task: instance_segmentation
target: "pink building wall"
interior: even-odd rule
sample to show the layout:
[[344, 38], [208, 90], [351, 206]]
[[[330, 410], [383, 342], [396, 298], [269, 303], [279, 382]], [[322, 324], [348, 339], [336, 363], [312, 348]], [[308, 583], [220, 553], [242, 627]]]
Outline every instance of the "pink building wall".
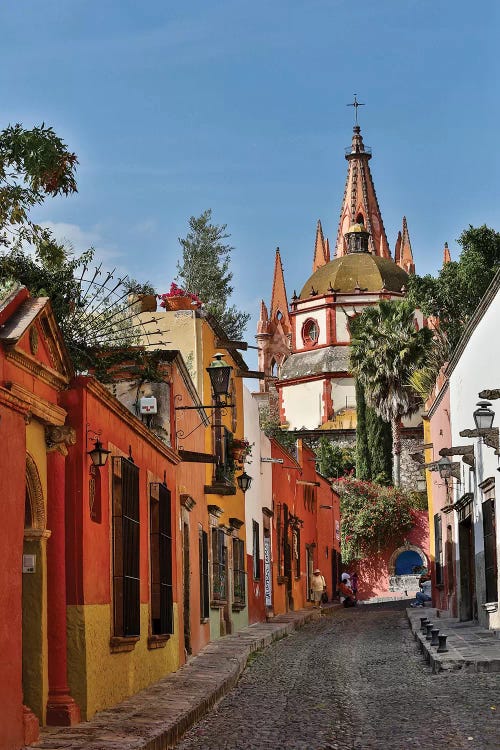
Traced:
[[[404, 590], [400, 591], [391, 591], [389, 579], [394, 573], [393, 566], [399, 550], [402, 552], [406, 549], [418, 549], [423, 553], [427, 560], [429, 559], [429, 528], [427, 511], [415, 511], [415, 525], [406, 536], [405, 540], [408, 544], [399, 544], [392, 545], [378, 554], [362, 560], [346, 569], [351, 573], [355, 570], [358, 574], [358, 601], [364, 601], [376, 598], [389, 598], [393, 599], [406, 598]], [[407, 589], [407, 597], [413, 597], [418, 587]]]

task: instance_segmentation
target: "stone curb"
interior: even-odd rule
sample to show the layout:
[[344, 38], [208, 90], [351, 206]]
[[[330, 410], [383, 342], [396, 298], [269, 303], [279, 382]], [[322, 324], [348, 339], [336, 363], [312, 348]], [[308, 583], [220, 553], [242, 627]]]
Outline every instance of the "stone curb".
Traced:
[[[500, 647], [497, 654], [482, 652], [479, 647], [474, 657], [464, 653], [455, 647], [453, 630], [447, 627], [447, 622], [452, 622], [451, 618], [443, 617], [439, 610], [429, 608], [426, 613], [429, 618], [435, 618], [435, 623], [443, 622], [444, 627], [440, 630], [448, 635], [447, 642], [448, 651], [444, 653], [437, 653], [437, 648], [431, 645], [420, 631], [420, 616], [423, 610], [419, 607], [417, 610], [411, 609], [406, 610], [407, 617], [412, 631], [419, 648], [435, 675], [442, 671], [461, 670], [476, 672], [500, 672]], [[471, 624], [470, 628], [474, 633], [483, 631], [478, 627]]]
[[267, 622], [251, 625], [233, 634], [211, 642], [198, 654], [178, 670], [114, 707], [98, 713], [91, 720], [72, 727], [44, 728], [40, 741], [28, 747], [46, 750], [133, 750], [166, 750], [175, 747], [184, 733], [198, 721], [228, 692], [237, 684], [251, 654], [268, 646], [274, 641], [289, 634], [311, 621], [333, 612], [337, 607], [333, 605], [321, 611], [310, 609], [280, 615]]

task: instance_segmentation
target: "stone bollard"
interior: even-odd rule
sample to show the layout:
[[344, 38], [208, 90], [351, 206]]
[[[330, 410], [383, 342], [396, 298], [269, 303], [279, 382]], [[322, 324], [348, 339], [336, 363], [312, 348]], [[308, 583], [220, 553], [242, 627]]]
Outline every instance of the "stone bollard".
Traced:
[[428, 618], [424, 618], [424, 619], [421, 626], [421, 632], [424, 636], [426, 633], [426, 629], [427, 625], [429, 622]]
[[431, 635], [431, 631], [434, 626], [432, 622], [428, 622], [426, 625], [426, 640], [430, 641], [432, 637]]
[[427, 616], [422, 616], [424, 617], [420, 617], [420, 628], [422, 629], [424, 625], [424, 622], [427, 622], [428, 620]]
[[434, 628], [431, 631], [431, 640], [430, 645], [433, 646], [438, 646], [439, 644], [438, 638], [439, 630], [440, 629]]
[[447, 635], [439, 635], [438, 637], [439, 645], [436, 652], [441, 653], [448, 652], [447, 644], [446, 643]]

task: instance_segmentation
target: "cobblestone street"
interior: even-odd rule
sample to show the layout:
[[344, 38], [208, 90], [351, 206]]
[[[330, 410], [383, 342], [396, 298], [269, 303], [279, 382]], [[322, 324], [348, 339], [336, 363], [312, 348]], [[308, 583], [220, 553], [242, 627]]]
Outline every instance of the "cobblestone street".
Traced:
[[189, 731], [178, 746], [177, 750], [263, 750], [281, 748], [289, 750], [408, 749], [498, 750], [500, 746], [500, 674], [471, 673], [460, 671], [433, 675], [415, 645], [402, 606], [386, 604], [335, 612], [307, 625], [254, 656], [236, 688], [223, 699], [212, 713]]

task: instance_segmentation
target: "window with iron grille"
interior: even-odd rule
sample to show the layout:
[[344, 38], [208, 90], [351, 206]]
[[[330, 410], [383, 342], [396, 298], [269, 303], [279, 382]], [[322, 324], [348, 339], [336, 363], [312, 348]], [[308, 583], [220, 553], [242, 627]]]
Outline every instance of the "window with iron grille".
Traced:
[[174, 633], [173, 624], [172, 547], [171, 492], [164, 483], [150, 483], [150, 538], [151, 592], [151, 631], [153, 635], [165, 635]]
[[311, 511], [315, 511], [316, 495], [316, 487], [309, 485], [304, 485], [303, 489], [304, 495], [304, 506], [307, 510]]
[[140, 544], [139, 503], [139, 470], [130, 459], [114, 456], [113, 461], [112, 496], [112, 513], [113, 520], [112, 529], [113, 555], [113, 597], [114, 635], [119, 637], [140, 636], [140, 577], [139, 566]]
[[233, 538], [233, 590], [234, 604], [244, 605], [245, 601], [246, 587], [245, 582], [246, 578], [245, 569], [245, 562], [244, 543], [242, 539]]
[[276, 528], [277, 544], [277, 573], [280, 578], [283, 574], [283, 541], [282, 520], [282, 516], [281, 512], [282, 508], [281, 503], [278, 503], [277, 510]]
[[[214, 465], [214, 480], [217, 482], [229, 482], [233, 483], [234, 479], [234, 463], [231, 453], [230, 446], [232, 434], [224, 425], [220, 424], [220, 416], [213, 426], [213, 437], [214, 453], [217, 459]], [[217, 415], [218, 410], [214, 413]]]
[[226, 536], [222, 529], [214, 528], [212, 530], [212, 598], [215, 603], [227, 601], [227, 551], [225, 542]]
[[298, 528], [293, 531], [293, 544], [294, 554], [296, 565], [296, 577], [300, 579], [301, 573], [301, 566], [300, 543], [300, 528]]
[[436, 514], [434, 517], [434, 533], [435, 555], [436, 586], [443, 584], [443, 572], [442, 549], [442, 527], [440, 514]]
[[497, 589], [497, 579], [498, 575], [497, 568], [496, 541], [495, 518], [495, 503], [494, 499], [488, 499], [482, 503], [485, 567], [486, 601], [491, 602], [497, 601], [498, 596]]
[[199, 557], [200, 579], [200, 614], [202, 619], [209, 619], [209, 580], [208, 557], [208, 536], [207, 532], [200, 528], [199, 533]]
[[252, 547], [253, 561], [253, 577], [256, 581], [260, 579], [260, 549], [259, 528], [259, 524], [254, 519], [253, 524], [253, 537], [252, 535], [253, 543]]

